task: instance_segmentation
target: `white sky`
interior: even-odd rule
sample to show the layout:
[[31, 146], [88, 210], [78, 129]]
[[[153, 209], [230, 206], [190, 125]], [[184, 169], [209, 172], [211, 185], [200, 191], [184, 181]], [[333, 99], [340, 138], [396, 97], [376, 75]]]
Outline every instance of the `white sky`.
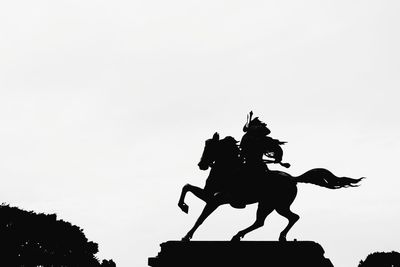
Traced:
[[[188, 195], [189, 215], [182, 214], [176, 205], [181, 186], [188, 182], [202, 187], [208, 174], [196, 168], [206, 139], [216, 131], [240, 139], [247, 112], [252, 109], [272, 130], [271, 136], [288, 142], [284, 148], [284, 160], [292, 163], [289, 174], [298, 175], [313, 167], [325, 167], [340, 176], [368, 177], [360, 188], [335, 191], [302, 184], [292, 208], [302, 217], [289, 234], [289, 239], [312, 240], [320, 243], [335, 266], [354, 267], [371, 252], [400, 250], [399, 185], [397, 157], [400, 150], [399, 98], [400, 70], [399, 1], [316, 1], [220, 1], [157, 1], [3, 1], [0, 6], [0, 176], [3, 182], [0, 188], [1, 201], [25, 209], [58, 214], [60, 218], [84, 228], [87, 237], [100, 245], [99, 258], [113, 258], [119, 267], [147, 266], [147, 258], [157, 255], [161, 241], [180, 239], [193, 224], [204, 205], [197, 199]], [[243, 211], [224, 206], [210, 217], [195, 235], [194, 240], [214, 239], [226, 240], [253, 222], [256, 208], [253, 204]], [[245, 240], [275, 240], [287, 222], [274, 212], [267, 219], [264, 227], [248, 235]]]

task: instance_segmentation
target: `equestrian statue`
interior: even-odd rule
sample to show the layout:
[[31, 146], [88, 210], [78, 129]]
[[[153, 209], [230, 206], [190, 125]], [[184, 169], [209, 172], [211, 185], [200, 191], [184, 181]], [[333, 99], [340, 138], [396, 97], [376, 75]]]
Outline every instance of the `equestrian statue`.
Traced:
[[216, 132], [211, 139], [206, 140], [204, 149], [198, 166], [202, 171], [211, 168], [204, 188], [186, 184], [182, 189], [178, 205], [183, 212], [188, 213], [189, 208], [185, 201], [186, 192], [190, 192], [206, 203], [204, 208], [194, 225], [182, 239], [184, 241], [189, 241], [197, 229], [212, 212], [222, 205], [229, 204], [235, 208], [244, 208], [250, 204], [258, 203], [255, 223], [240, 231], [232, 237], [231, 241], [239, 241], [248, 233], [263, 226], [267, 216], [274, 210], [279, 214], [288, 219], [288, 223], [279, 236], [279, 241], [286, 241], [286, 236], [295, 223], [299, 220], [299, 216], [289, 209], [297, 194], [297, 183], [308, 183], [331, 189], [335, 189], [358, 186], [363, 177], [356, 179], [345, 177], [337, 177], [327, 169], [319, 168], [312, 169], [299, 176], [295, 177], [283, 171], [269, 170], [266, 164], [273, 163], [279, 164], [288, 169], [291, 164], [282, 162], [283, 154], [282, 145], [286, 143], [270, 137], [270, 132], [265, 123], [256, 118], [251, 118], [254, 113], [250, 112], [243, 130], [245, 133], [240, 142], [229, 136], [221, 139]]

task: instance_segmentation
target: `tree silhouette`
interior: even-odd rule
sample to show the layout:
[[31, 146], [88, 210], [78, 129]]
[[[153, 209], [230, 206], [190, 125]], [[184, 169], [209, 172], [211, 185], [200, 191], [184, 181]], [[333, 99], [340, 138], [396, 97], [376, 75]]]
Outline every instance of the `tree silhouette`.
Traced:
[[101, 266], [102, 267], [116, 267], [116, 265], [114, 261], [112, 260], [103, 260]]
[[100, 264], [95, 255], [98, 251], [98, 244], [87, 239], [84, 234], [82, 229], [68, 222], [61, 220], [57, 220], [56, 214], [39, 214], [32, 211], [25, 211], [15, 207], [11, 207], [3, 203], [0, 207], [0, 250], [2, 253], [2, 261], [14, 264], [10, 266], [28, 266], [59, 267], [63, 266], [74, 267], [109, 267], [116, 266], [114, 262], [105, 260]]
[[400, 253], [398, 252], [393, 251], [391, 252], [376, 252], [369, 254], [365, 260], [365, 261], [361, 260], [358, 266], [359, 267], [400, 267]]

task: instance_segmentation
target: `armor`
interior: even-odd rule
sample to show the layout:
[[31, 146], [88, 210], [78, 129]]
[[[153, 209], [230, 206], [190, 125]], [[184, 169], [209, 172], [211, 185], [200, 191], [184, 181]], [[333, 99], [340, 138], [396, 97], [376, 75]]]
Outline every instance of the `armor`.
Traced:
[[[286, 143], [272, 138], [268, 136], [271, 132], [267, 127], [265, 123], [259, 120], [258, 117], [252, 119], [252, 112], [250, 112], [246, 123], [243, 129], [245, 133], [241, 140], [240, 145], [240, 156], [245, 166], [255, 169], [260, 170], [262, 169], [267, 170], [266, 162], [270, 162], [281, 163], [283, 152], [280, 146]], [[263, 158], [264, 155], [268, 157], [274, 159], [271, 161], [265, 161]]]

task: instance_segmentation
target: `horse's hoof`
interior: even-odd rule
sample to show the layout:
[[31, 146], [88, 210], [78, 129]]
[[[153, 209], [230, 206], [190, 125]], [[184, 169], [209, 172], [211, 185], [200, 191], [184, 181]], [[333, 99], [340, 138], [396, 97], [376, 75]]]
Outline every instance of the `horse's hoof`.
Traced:
[[241, 236], [240, 235], [236, 235], [232, 237], [231, 241], [234, 242], [239, 242], [241, 240]]
[[190, 237], [186, 236], [182, 238], [181, 241], [186, 242], [188, 242], [192, 239]]
[[188, 205], [184, 203], [179, 203], [178, 205], [183, 212], [187, 214], [189, 209]]
[[286, 242], [287, 241], [286, 236], [281, 235], [280, 237], [279, 235], [279, 241], [282, 242]]

